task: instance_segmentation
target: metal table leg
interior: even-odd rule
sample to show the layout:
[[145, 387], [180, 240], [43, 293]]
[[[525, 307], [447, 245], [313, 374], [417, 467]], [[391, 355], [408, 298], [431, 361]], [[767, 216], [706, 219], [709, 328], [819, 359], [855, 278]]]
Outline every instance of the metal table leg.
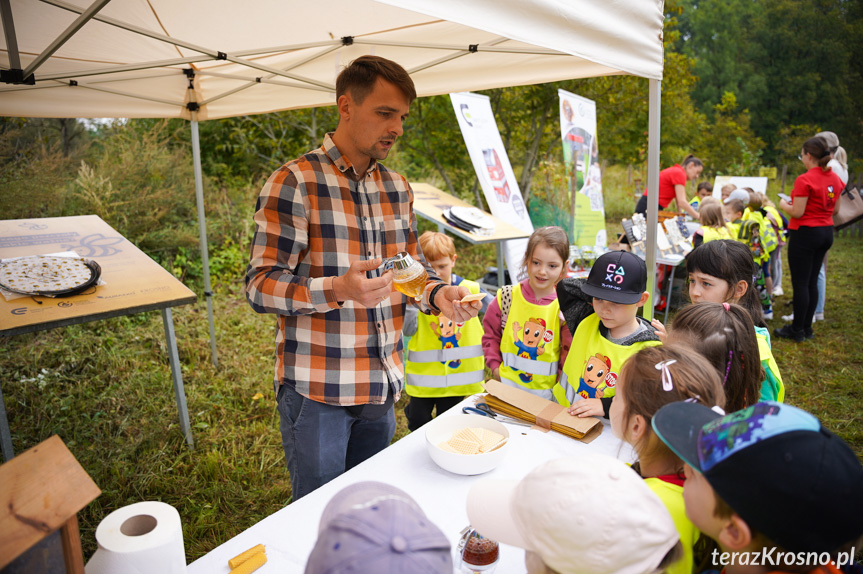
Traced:
[[14, 456], [13, 445], [12, 445], [10, 429], [9, 429], [4, 400], [3, 401], [2, 389], [0, 389], [0, 444], [2, 444], [2, 451], [5, 461], [11, 460]]
[[497, 249], [497, 267], [498, 283], [498, 287], [501, 288], [505, 285], [504, 268], [504, 257], [503, 250], [501, 241], [496, 243]]
[[671, 265], [671, 273], [669, 281], [668, 293], [667, 297], [665, 315], [664, 319], [664, 323], [667, 327], [668, 318], [668, 314], [670, 309], [671, 303], [672, 292], [674, 277], [676, 269], [676, 265]]
[[166, 335], [168, 353], [172, 374], [176, 402], [178, 407], [181, 429], [187, 443], [190, 448], [194, 448], [193, 439], [191, 431], [181, 371], [178, 358], [178, 354], [173, 324], [172, 313], [170, 308], [166, 308], [161, 311]]

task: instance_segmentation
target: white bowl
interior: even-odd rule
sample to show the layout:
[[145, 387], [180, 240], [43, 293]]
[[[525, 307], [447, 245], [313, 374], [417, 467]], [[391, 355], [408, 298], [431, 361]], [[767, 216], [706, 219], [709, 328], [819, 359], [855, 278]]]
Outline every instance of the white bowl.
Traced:
[[[503, 424], [484, 416], [464, 414], [456, 414], [436, 418], [426, 425], [426, 445], [430, 456], [441, 468], [454, 473], [464, 475], [475, 475], [484, 473], [493, 469], [503, 460], [509, 449], [509, 431]], [[467, 427], [474, 428], [485, 428], [503, 435], [508, 440], [501, 447], [489, 452], [471, 455], [467, 455], [449, 452], [440, 449], [437, 445], [450, 439], [455, 431]]]

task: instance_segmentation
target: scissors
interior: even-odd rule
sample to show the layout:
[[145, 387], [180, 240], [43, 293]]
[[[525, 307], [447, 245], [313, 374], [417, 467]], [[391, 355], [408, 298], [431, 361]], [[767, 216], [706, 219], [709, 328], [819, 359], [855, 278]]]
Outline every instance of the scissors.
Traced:
[[499, 422], [521, 426], [532, 427], [533, 425], [524, 421], [498, 414], [493, 412], [485, 402], [478, 402], [475, 407], [465, 406], [462, 410], [464, 414], [475, 414], [488, 417]]

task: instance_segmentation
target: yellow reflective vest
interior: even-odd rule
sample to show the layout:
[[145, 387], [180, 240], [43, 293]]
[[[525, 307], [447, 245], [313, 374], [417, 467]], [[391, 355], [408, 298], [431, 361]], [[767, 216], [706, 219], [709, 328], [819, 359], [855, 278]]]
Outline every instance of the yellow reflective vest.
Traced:
[[[474, 317], [461, 325], [442, 315], [436, 316], [419, 313], [417, 331], [410, 340], [408, 358], [405, 365], [406, 381], [405, 389], [408, 395], [414, 397], [443, 397], [472, 395], [483, 391], [484, 365], [482, 346], [483, 327], [479, 317]], [[466, 287], [474, 294], [482, 292], [477, 282], [464, 279], [458, 285]]]
[[587, 317], [578, 325], [558, 383], [553, 390], [554, 397], [560, 405], [568, 406], [577, 400], [584, 398], [606, 398], [614, 396], [618, 375], [623, 364], [628, 358], [643, 348], [662, 344], [659, 340], [638, 342], [627, 346], [619, 345], [603, 337], [600, 331], [600, 318], [594, 313]]
[[[556, 299], [548, 305], [540, 305], [528, 303], [522, 293], [520, 283], [512, 287], [512, 301], [502, 335], [500, 345], [503, 361], [499, 368], [499, 377], [524, 388], [543, 390], [550, 389], [556, 384], [558, 373], [558, 363], [561, 351], [560, 314], [559, 303]], [[500, 290], [497, 295], [498, 303], [503, 309]]]
[[727, 225], [721, 228], [717, 228], [709, 226], [702, 226], [703, 240], [703, 244], [713, 240], [725, 240], [736, 239], [736, 235], [732, 235], [732, 232]]
[[755, 330], [761, 363], [765, 371], [766, 377], [762, 384], [760, 395], [760, 401], [769, 401], [784, 402], [785, 388], [778, 367], [772, 354], [769, 331], [765, 328], [755, 326]]
[[686, 516], [683, 495], [683, 487], [663, 480], [659, 478], [652, 477], [645, 479], [645, 483], [663, 502], [672, 518], [679, 535], [683, 547], [684, 557], [667, 569], [668, 574], [692, 574], [694, 564], [693, 549], [700, 536], [700, 532]]
[[758, 222], [759, 230], [767, 256], [764, 261], [769, 257], [769, 253], [773, 252], [778, 245], [778, 238], [772, 225], [760, 210], [756, 211], [752, 211], [747, 206], [743, 216], [743, 220], [751, 219]]

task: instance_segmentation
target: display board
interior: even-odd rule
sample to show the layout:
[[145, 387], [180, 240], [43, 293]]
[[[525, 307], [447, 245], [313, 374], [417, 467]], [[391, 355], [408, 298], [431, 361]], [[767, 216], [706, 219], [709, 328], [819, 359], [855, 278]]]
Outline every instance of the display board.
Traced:
[[[556, 214], [553, 224], [569, 229], [572, 243], [578, 246], [607, 246], [601, 169], [599, 161], [595, 102], [564, 90], [558, 90], [560, 106], [560, 122], [564, 161], [567, 169], [567, 187], [556, 191], [555, 197], [544, 201], [550, 211]], [[531, 218], [538, 224], [538, 212], [542, 205], [538, 203], [535, 210], [533, 197], [531, 203]], [[568, 207], [567, 212], [563, 214], [563, 207]]]
[[[528, 234], [533, 233], [533, 227], [520, 190], [505, 149], [487, 96], [468, 93], [455, 93], [450, 96], [463, 137], [480, 184], [492, 214], [496, 217]], [[504, 251], [507, 266], [510, 270], [519, 269], [525, 253], [527, 243], [526, 239], [506, 241]]]

